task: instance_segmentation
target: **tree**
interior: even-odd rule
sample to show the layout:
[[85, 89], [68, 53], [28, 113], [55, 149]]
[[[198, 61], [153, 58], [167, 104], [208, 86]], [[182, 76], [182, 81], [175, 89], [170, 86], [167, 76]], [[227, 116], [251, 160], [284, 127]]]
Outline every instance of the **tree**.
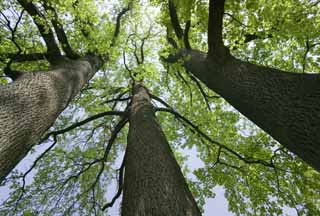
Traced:
[[[1, 100], [0, 105], [0, 147], [0, 183], [15, 166], [41, 138], [41, 137], [52, 125], [58, 116], [65, 108], [69, 102], [92, 77], [105, 61], [100, 54], [88, 54], [82, 57], [72, 50], [62, 26], [58, 19], [58, 16], [54, 8], [46, 2], [43, 2], [43, 6], [47, 14], [53, 13], [51, 22], [62, 48], [66, 55], [62, 56], [53, 32], [46, 20], [44, 14], [31, 2], [23, 0], [18, 1], [23, 8], [14, 27], [11, 26], [10, 20], [4, 12], [1, 13], [4, 20], [4, 24], [11, 34], [11, 41], [18, 49], [17, 53], [7, 54], [10, 59], [6, 64], [4, 71], [7, 76], [11, 78], [14, 82], [1, 88], [0, 93]], [[17, 41], [16, 34], [18, 26], [22, 19], [25, 10], [33, 19], [47, 47], [47, 51], [45, 54], [37, 53], [32, 53], [22, 54], [22, 49]], [[40, 72], [27, 73], [19, 71], [15, 71], [10, 68], [13, 61], [21, 62], [38, 60], [41, 59], [47, 59], [50, 64], [50, 68], [46, 73]], [[130, 8], [125, 8], [119, 15], [117, 22], [113, 40], [114, 41], [119, 33], [120, 17]]]
[[[263, 47], [259, 41], [276, 39], [275, 33], [288, 26], [281, 23], [271, 31], [257, 32], [262, 29], [250, 19], [260, 19], [260, 15], [252, 14], [262, 1], [227, 2], [225, 11], [223, 1], [211, 1], [210, 8], [205, 1], [155, 1], [141, 4], [137, 1], [108, 4], [79, 1], [55, 1], [33, 3], [45, 16], [44, 21], [50, 20], [52, 24], [46, 24], [46, 35], [52, 29], [60, 42], [58, 28], [63, 25], [71, 47], [79, 52], [102, 57], [108, 56], [108, 62], [81, 92], [71, 100], [65, 111], [42, 139], [45, 150], [41, 151], [35, 147], [36, 155], [29, 155], [35, 161], [28, 165], [28, 169], [16, 170], [6, 178], [4, 184], [10, 185], [11, 193], [0, 209], [1, 214], [50, 215], [105, 215], [117, 201], [123, 192], [122, 215], [134, 214], [145, 215], [161, 213], [168, 215], [200, 215], [206, 198], [215, 196], [212, 189], [217, 185], [222, 185], [226, 191], [225, 195], [229, 202], [229, 209], [239, 215], [281, 215], [285, 206], [293, 207], [299, 215], [319, 215], [319, 174], [313, 169], [252, 124], [202, 83], [211, 88], [213, 83], [220, 87], [214, 90], [247, 115], [238, 104], [248, 101], [245, 92], [238, 92], [236, 84], [229, 85], [229, 93], [223, 84], [228, 82], [220, 70], [234, 67], [230, 62], [240, 66], [264, 68], [235, 59], [222, 43], [221, 26], [224, 12], [226, 33], [224, 40], [230, 47], [232, 54], [242, 59], [253, 52], [258, 53], [249, 59], [258, 64], [271, 63], [262, 56], [270, 52], [266, 48], [260, 52], [256, 51]], [[0, 49], [6, 52], [18, 43], [28, 47], [31, 42], [30, 38], [20, 32], [10, 38], [12, 31], [3, 31], [0, 35], [7, 42]], [[186, 149], [191, 149], [203, 163], [200, 167], [187, 167]], [[132, 5], [120, 33], [118, 24], [113, 32], [115, 22], [119, 23], [122, 5]], [[216, 36], [209, 44], [210, 61], [200, 50], [205, 50], [207, 27]], [[310, 14], [314, 9], [308, 4], [307, 8], [292, 3], [282, 4], [280, 8], [296, 8]], [[21, 11], [18, 5], [9, 6], [5, 4], [1, 20], [5, 21], [9, 10]], [[43, 65], [31, 64], [10, 65], [28, 71]], [[11, 59], [21, 59], [22, 53], [17, 56], [6, 53], [4, 68]], [[312, 54], [316, 38], [309, 34], [310, 50], [304, 55]], [[221, 83], [212, 80], [207, 71], [217, 67], [213, 77]], [[118, 184], [114, 196], [110, 196], [111, 184]], [[29, 29], [30, 23], [21, 21], [20, 28]], [[241, 34], [243, 25], [249, 26], [253, 30]], [[33, 47], [36, 52], [42, 48], [40, 41]], [[301, 34], [290, 30], [292, 38]], [[212, 18], [212, 8], [219, 10]], [[241, 79], [237, 75], [229, 76], [235, 80]], [[286, 68], [285, 62], [281, 61], [279, 66]], [[160, 53], [163, 65], [157, 61]], [[210, 25], [218, 20], [221, 25]], [[204, 58], [207, 65], [199, 64]], [[33, 54], [28, 56], [33, 59], [38, 55]], [[185, 23], [183, 30], [179, 22]], [[263, 17], [267, 26], [269, 20]], [[274, 45], [273, 52], [279, 52]], [[113, 36], [117, 34], [117, 44]], [[244, 36], [235, 39], [235, 35]], [[318, 15], [311, 19], [318, 20]], [[118, 17], [114, 22], [111, 17]], [[59, 24], [54, 24], [58, 17]], [[212, 3], [220, 3], [216, 7]], [[9, 17], [11, 21], [17, 18]]]
[[[169, 58], [169, 62], [173, 62], [184, 57], [184, 67], [194, 76], [206, 84], [206, 86], [219, 94], [223, 97], [240, 112], [278, 141], [292, 152], [296, 154], [320, 172], [320, 138], [318, 133], [320, 124], [318, 116], [320, 112], [319, 107], [319, 81], [320, 77], [318, 74], [294, 73], [290, 73], [273, 68], [261, 66], [253, 63], [235, 58], [224, 44], [223, 39], [223, 19], [225, 12], [225, 0], [211, 0], [209, 8], [208, 35], [208, 52], [203, 52], [196, 50], [192, 50], [188, 41], [185, 41], [185, 49], [179, 52], [176, 56]], [[174, 31], [178, 39], [187, 38], [188, 30], [187, 25], [184, 34], [181, 28], [173, 1], [169, 0], [169, 7], [171, 20]], [[257, 31], [252, 34], [246, 35], [245, 42], [260, 38]], [[297, 24], [303, 21], [307, 17], [303, 17], [294, 20]], [[315, 47], [315, 44], [310, 45], [308, 40], [306, 55], [311, 47]], [[266, 34], [270, 37], [276, 36], [275, 33]], [[319, 35], [317, 35], [311, 40], [317, 40]], [[309, 40], [309, 35], [302, 35]], [[272, 28], [277, 28], [277, 26], [272, 26]], [[314, 36], [312, 31], [310, 36]]]
[[201, 215], [196, 203], [188, 187], [166, 139], [155, 117], [155, 110], [150, 100], [150, 97], [147, 91], [140, 83], [134, 85], [132, 100], [129, 117], [130, 124], [128, 136], [128, 144], [125, 157], [125, 169], [124, 190], [122, 208], [122, 215], [192, 215]]

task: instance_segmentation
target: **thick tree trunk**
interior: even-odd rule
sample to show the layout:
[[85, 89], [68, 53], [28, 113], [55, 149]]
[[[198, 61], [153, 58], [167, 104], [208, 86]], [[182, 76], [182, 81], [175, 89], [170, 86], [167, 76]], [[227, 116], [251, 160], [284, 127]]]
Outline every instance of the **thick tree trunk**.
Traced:
[[155, 116], [154, 108], [150, 102], [150, 98], [145, 88], [141, 85], [137, 84], [134, 90], [134, 94], [130, 110], [129, 122], [130, 122], [125, 162], [125, 169], [124, 190], [122, 208], [122, 216], [153, 216], [157, 215], [162, 216], [188, 216], [201, 215], [201, 214], [182, 174], [179, 166], [171, 150], [164, 134]]
[[99, 57], [89, 57], [73, 61], [67, 60], [50, 71], [40, 72], [25, 73], [11, 84], [4, 86], [0, 86], [0, 183], [4, 178], [28, 152], [32, 146], [38, 142], [45, 131], [47, 131], [67, 105], [70, 100], [77, 94], [82, 87], [94, 74], [100, 66], [101, 63]]
[[231, 56], [227, 56], [224, 60], [215, 59], [197, 51], [184, 51], [184, 56], [189, 56], [185, 62], [185, 68], [197, 77], [211, 89], [219, 94], [240, 112], [264, 130], [292, 152], [296, 154], [311, 166], [320, 171], [320, 74], [302, 74], [285, 72], [275, 69], [259, 66], [246, 62], [241, 61]]

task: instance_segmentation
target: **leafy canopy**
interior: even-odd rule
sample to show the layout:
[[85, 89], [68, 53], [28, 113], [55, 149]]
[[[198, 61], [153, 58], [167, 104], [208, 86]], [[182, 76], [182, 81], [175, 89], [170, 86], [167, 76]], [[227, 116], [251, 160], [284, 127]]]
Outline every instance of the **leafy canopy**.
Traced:
[[[116, 45], [110, 49], [117, 13], [130, 2], [126, 1], [53, 0], [49, 2], [56, 10], [73, 49], [79, 53], [94, 52], [102, 55], [108, 53], [109, 59], [81, 93], [72, 102], [50, 130], [55, 131], [65, 128], [90, 116], [110, 110], [126, 110], [131, 92], [132, 77], [143, 82], [152, 94], [161, 98], [188, 121], [166, 112], [158, 112], [157, 116], [179, 162], [182, 166], [194, 195], [200, 207], [204, 205], [206, 199], [214, 196], [213, 190], [217, 186], [223, 186], [230, 210], [237, 215], [283, 215], [284, 207], [294, 208], [298, 215], [320, 215], [320, 174], [299, 159], [246, 119], [217, 95], [184, 70], [180, 64], [165, 64], [160, 59], [176, 51], [167, 41], [168, 36], [176, 39], [179, 48], [183, 46], [183, 42], [175, 37], [170, 19], [167, 1], [131, 1], [132, 8], [124, 18]], [[126, 144], [127, 126], [117, 134], [117, 138], [106, 158], [104, 157], [109, 140], [120, 117], [104, 116], [60, 135], [56, 136], [57, 141], [54, 147], [40, 159], [30, 173], [24, 175], [26, 169], [19, 169], [13, 172], [5, 185], [12, 191], [0, 208], [1, 215], [25, 213], [23, 215], [95, 215], [103, 215], [104, 204], [110, 202], [113, 197]], [[319, 72], [319, 32], [320, 26], [319, 1], [295, 0], [248, 0], [240, 1], [226, 1], [223, 35], [225, 43], [238, 58], [259, 64], [296, 72]], [[0, 10], [4, 12], [1, 17], [0, 45], [1, 69], [8, 63], [7, 53], [16, 53], [20, 47], [23, 53], [45, 52], [45, 47], [36, 27], [28, 14], [24, 12], [13, 39], [6, 23], [5, 15], [14, 26], [22, 9], [15, 1], [2, 1], [0, 5]], [[191, 20], [189, 35], [191, 47], [203, 51], [207, 50], [208, 2], [195, 0], [180, 1], [174, 0], [180, 22], [184, 24]], [[13, 68], [26, 71], [48, 70], [48, 63], [43, 60], [35, 62], [14, 63]], [[52, 135], [40, 148], [35, 146], [35, 153], [28, 156], [33, 162], [41, 152], [55, 142]], [[201, 165], [189, 164], [187, 152], [197, 155]], [[0, 81], [3, 85], [8, 83], [8, 79], [2, 77]], [[29, 167], [34, 163], [27, 160], [22, 161]], [[164, 107], [159, 101], [154, 101], [155, 106]], [[41, 8], [41, 1], [34, 2]], [[53, 14], [47, 14], [48, 20]]]

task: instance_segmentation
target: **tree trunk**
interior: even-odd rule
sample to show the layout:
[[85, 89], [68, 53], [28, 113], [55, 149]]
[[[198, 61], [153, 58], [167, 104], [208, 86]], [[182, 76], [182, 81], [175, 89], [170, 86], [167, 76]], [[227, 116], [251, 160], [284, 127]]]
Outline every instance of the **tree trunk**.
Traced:
[[147, 90], [142, 85], [138, 84], [134, 88], [134, 94], [130, 110], [129, 119], [130, 124], [128, 138], [128, 144], [126, 152], [125, 165], [124, 191], [123, 195], [122, 212], [122, 216], [153, 216], [157, 215], [162, 216], [188, 216], [201, 215], [196, 203], [189, 189], [178, 164], [171, 150], [164, 134], [159, 124], [156, 119], [154, 108], [151, 103]]
[[320, 172], [320, 74], [302, 74], [286, 72], [279, 70], [256, 65], [236, 59], [230, 55], [226, 57], [223, 61], [209, 57], [205, 54], [197, 51], [185, 51], [184, 55], [190, 56], [186, 60], [184, 65], [186, 69], [207, 85], [207, 87], [218, 93], [240, 112], [264, 130], [292, 152], [296, 154], [303, 160]]
[[11, 84], [0, 86], [0, 183], [5, 177], [28, 152], [32, 146], [38, 142], [45, 131], [47, 131], [67, 105], [68, 103], [79, 91], [95, 73], [101, 64], [99, 57], [88, 57], [73, 61], [67, 60], [53, 69], [46, 72], [31, 72], [25, 73]]

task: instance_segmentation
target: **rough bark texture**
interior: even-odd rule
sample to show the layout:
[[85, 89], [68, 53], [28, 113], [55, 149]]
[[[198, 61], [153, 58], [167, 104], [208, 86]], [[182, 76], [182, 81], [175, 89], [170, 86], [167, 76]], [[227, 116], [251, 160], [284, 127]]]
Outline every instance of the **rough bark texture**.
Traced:
[[189, 190], [179, 166], [175, 159], [164, 134], [155, 116], [154, 108], [150, 102], [150, 98], [145, 88], [138, 83], [134, 90], [134, 94], [130, 111], [129, 122], [130, 122], [128, 138], [128, 143], [125, 161], [125, 169], [124, 190], [122, 208], [122, 216], [171, 216], [188, 216], [201, 215], [199, 210], [193, 197]]
[[4, 178], [28, 152], [32, 146], [38, 142], [43, 134], [54, 122], [58, 116], [64, 109], [70, 100], [78, 93], [81, 88], [94, 74], [100, 65], [99, 59], [94, 57], [90, 57], [74, 61], [66, 61], [57, 66], [52, 70], [44, 72], [33, 72], [25, 73], [11, 84], [4, 86], [0, 86], [0, 183]]
[[217, 61], [213, 58], [207, 57], [206, 54], [196, 51], [184, 51], [183, 55], [189, 56], [192, 58], [186, 58], [185, 65], [186, 69], [197, 77], [211, 89], [219, 94], [223, 97], [233, 106], [244, 115], [264, 130], [283, 145], [317, 170], [320, 171], [320, 74], [301, 74], [285, 72], [275, 69], [259, 66], [236, 59], [230, 55], [221, 64], [221, 60]]

